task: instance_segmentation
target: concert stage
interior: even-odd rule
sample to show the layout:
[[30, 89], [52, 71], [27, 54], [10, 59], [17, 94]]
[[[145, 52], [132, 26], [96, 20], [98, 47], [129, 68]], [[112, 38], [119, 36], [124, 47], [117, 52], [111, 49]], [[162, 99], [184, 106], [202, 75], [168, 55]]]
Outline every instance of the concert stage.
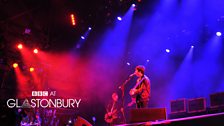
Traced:
[[169, 119], [161, 121], [143, 122], [129, 124], [115, 125], [118, 126], [223, 126], [224, 124], [224, 112], [220, 113], [212, 114], [209, 114], [197, 116], [188, 117], [175, 119]]
[[0, 0], [0, 126], [29, 126], [34, 124], [40, 126], [114, 126], [114, 123], [118, 126], [150, 126], [224, 126], [224, 8], [224, 0]]

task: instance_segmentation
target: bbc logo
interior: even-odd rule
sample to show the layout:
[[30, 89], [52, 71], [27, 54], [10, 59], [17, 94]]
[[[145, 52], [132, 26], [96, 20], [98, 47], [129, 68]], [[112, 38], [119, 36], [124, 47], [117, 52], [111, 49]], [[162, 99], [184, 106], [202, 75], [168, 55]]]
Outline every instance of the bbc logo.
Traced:
[[32, 91], [32, 96], [48, 96], [48, 91]]

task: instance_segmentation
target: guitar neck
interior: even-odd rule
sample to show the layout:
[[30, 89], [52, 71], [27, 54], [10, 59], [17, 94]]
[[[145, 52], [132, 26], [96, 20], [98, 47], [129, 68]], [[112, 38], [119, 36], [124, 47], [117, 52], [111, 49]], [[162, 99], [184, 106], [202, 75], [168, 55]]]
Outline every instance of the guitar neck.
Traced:
[[133, 89], [136, 89], [142, 82], [145, 78], [145, 75], [134, 87]]
[[111, 112], [112, 112], [114, 108], [115, 102], [114, 100], [113, 103], [110, 113]]

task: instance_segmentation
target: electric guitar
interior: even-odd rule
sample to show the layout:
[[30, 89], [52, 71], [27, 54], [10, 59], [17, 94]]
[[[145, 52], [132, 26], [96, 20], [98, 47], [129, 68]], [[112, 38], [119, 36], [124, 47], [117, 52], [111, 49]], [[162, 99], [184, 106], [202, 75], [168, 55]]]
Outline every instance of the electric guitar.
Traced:
[[[106, 113], [104, 117], [105, 121], [105, 122], [109, 123], [113, 123], [115, 119], [122, 118], [123, 118], [123, 121], [126, 122], [125, 116], [124, 113], [124, 109], [130, 107], [132, 104], [133, 103], [128, 103], [131, 104], [129, 107], [129, 105], [123, 108], [123, 107], [119, 109], [121, 110], [114, 109], [113, 107], [113, 111], [111, 108], [112, 112], [111, 111]], [[122, 116], [121, 118], [118, 114], [120, 110], [122, 114]]]
[[145, 78], [145, 75], [133, 88], [129, 91], [129, 95], [132, 97], [134, 97], [136, 94], [136, 88], [142, 83]]
[[114, 109], [115, 103], [115, 102], [114, 100], [112, 107], [110, 111], [105, 114], [104, 118], [107, 123], [111, 123], [116, 119], [118, 118], [118, 114], [117, 116], [118, 112], [117, 109]]
[[111, 112], [107, 112], [104, 117], [105, 121], [105, 122], [110, 123], [111, 123], [116, 119], [118, 118], [117, 111], [116, 109]]

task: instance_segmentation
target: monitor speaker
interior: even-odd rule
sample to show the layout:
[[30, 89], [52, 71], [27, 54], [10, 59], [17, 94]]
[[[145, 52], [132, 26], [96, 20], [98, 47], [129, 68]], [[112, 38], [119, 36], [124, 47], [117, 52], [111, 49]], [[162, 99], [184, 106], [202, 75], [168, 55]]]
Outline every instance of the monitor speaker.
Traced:
[[90, 123], [83, 118], [79, 116], [78, 116], [74, 124], [74, 126], [92, 126]]
[[166, 120], [166, 108], [142, 108], [138, 109], [131, 109], [130, 112], [130, 121], [131, 123], [140, 122], [154, 121], [159, 120]]

